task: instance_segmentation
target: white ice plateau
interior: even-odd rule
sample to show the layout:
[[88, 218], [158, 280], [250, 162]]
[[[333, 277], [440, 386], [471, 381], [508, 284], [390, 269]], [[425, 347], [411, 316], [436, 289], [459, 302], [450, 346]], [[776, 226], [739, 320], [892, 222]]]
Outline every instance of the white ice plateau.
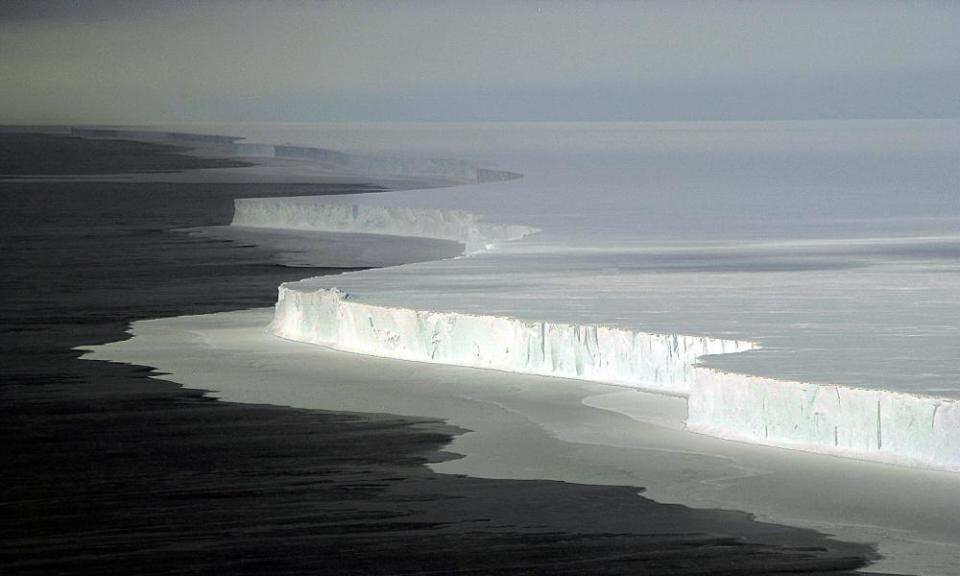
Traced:
[[[642, 486], [657, 501], [749, 511], [768, 521], [808, 526], [847, 539], [878, 543], [885, 560], [876, 568], [895, 573], [955, 574], [960, 558], [960, 315], [960, 121], [829, 121], [752, 123], [452, 125], [191, 125], [187, 130], [246, 137], [212, 141], [210, 153], [263, 157], [259, 175], [209, 172], [210, 180], [310, 181], [311, 177], [354, 180], [441, 187], [344, 196], [238, 200], [233, 225], [206, 230], [212, 236], [267, 245], [290, 265], [389, 266], [281, 285], [276, 308], [138, 322], [132, 339], [99, 347], [92, 358], [157, 366], [167, 379], [206, 389], [223, 400], [440, 418], [473, 431], [455, 438], [449, 449], [465, 458], [433, 465], [438, 471], [475, 476]], [[143, 137], [195, 144], [174, 125]]]
[[239, 155], [305, 159], [361, 173], [433, 179], [447, 187], [333, 198], [314, 197], [237, 200], [233, 226], [241, 228], [333, 233], [368, 233], [447, 240], [463, 243], [466, 256], [289, 283], [280, 288], [272, 330], [281, 337], [369, 355], [597, 381], [687, 397], [689, 430], [730, 439], [914, 466], [960, 470], [960, 122], [948, 120], [634, 124], [209, 126], [204, 131], [246, 136], [210, 141]]
[[[278, 198], [237, 201], [234, 225], [266, 228], [388, 234], [456, 240], [470, 256], [289, 283], [281, 287], [272, 329], [278, 336], [364, 354], [598, 381], [688, 397], [688, 429], [719, 437], [900, 464], [960, 470], [960, 297], [960, 126], [956, 121], [840, 122], [645, 125], [393, 126], [286, 128], [281, 136], [303, 146], [337, 147], [375, 157], [461, 157], [496, 174], [521, 173], [524, 178], [477, 183], [477, 170], [457, 162], [443, 175], [435, 162], [425, 174], [467, 185], [342, 198]], [[244, 134], [254, 139], [278, 140], [269, 127], [252, 126]]]

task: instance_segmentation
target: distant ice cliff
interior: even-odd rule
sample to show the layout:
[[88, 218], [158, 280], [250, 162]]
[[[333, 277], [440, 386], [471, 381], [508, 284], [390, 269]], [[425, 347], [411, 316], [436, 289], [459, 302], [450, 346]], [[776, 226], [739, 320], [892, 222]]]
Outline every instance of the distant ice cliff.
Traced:
[[326, 202], [314, 197], [296, 197], [282, 199], [270, 198], [236, 199], [232, 226], [238, 226], [309, 231], [366, 233], [450, 240], [464, 244], [468, 253], [481, 250], [492, 244], [519, 239], [526, 235], [538, 232], [534, 227], [491, 223], [476, 215], [465, 211], [391, 207], [345, 202]]
[[305, 160], [339, 170], [381, 176], [431, 178], [460, 183], [481, 183], [515, 179], [521, 176], [512, 172], [480, 167], [468, 161], [457, 159], [412, 157], [347, 153], [320, 147], [249, 142], [240, 137], [170, 131], [103, 128], [70, 128], [70, 134], [87, 138], [122, 138], [195, 147], [207, 153], [232, 156], [273, 158]]
[[346, 351], [407, 360], [494, 369], [519, 373], [582, 379], [680, 395], [688, 394], [693, 384], [696, 360], [703, 355], [739, 352], [754, 348], [752, 343], [703, 337], [644, 333], [603, 326], [590, 326], [523, 320], [505, 317], [426, 311], [370, 305], [354, 301], [338, 289], [302, 290], [290, 285], [281, 285], [272, 329], [275, 334], [284, 338], [323, 345]]

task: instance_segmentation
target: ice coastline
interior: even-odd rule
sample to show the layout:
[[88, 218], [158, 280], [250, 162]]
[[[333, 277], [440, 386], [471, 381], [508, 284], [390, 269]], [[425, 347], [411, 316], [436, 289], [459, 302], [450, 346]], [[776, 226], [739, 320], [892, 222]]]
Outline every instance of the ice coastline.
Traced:
[[703, 356], [738, 353], [759, 348], [755, 343], [675, 334], [654, 334], [594, 325], [580, 325], [379, 306], [358, 302], [339, 289], [298, 289], [296, 283], [281, 285], [271, 329], [275, 336], [350, 352], [404, 360], [493, 369], [516, 373], [579, 379], [687, 397], [687, 428], [692, 431], [728, 439], [895, 464], [960, 471], [960, 441], [954, 432], [960, 428], [960, 406], [952, 399], [833, 385], [792, 382], [723, 371], [697, 365]]
[[157, 366], [160, 378], [209, 391], [209, 395], [227, 401], [322, 409], [438, 417], [472, 432], [456, 437], [447, 450], [465, 457], [431, 466], [438, 472], [486, 478], [545, 479], [588, 484], [644, 486], [644, 495], [657, 501], [701, 508], [735, 509], [757, 514], [761, 520], [812, 528], [844, 540], [876, 543], [884, 559], [872, 568], [884, 573], [954, 575], [960, 551], [960, 483], [954, 473], [892, 466], [814, 453], [782, 450], [753, 443], [730, 442], [684, 430], [685, 398], [578, 380], [558, 381], [554, 378], [354, 354], [278, 338], [264, 329], [274, 314], [269, 308], [220, 314], [152, 320], [133, 324], [130, 339], [93, 348], [86, 358]]
[[397, 154], [392, 155], [348, 152], [312, 145], [278, 144], [254, 141], [241, 136], [193, 132], [183, 128], [173, 129], [117, 127], [75, 127], [59, 129], [52, 128], [47, 130], [86, 138], [129, 139], [191, 147], [194, 154], [222, 156], [304, 161], [329, 172], [360, 174], [370, 177], [437, 179], [454, 183], [472, 183], [495, 182], [520, 178], [518, 173], [481, 167], [465, 159], [426, 157]]
[[[309, 198], [243, 200], [237, 203], [233, 226], [288, 230], [388, 234], [459, 241], [476, 257], [351, 274], [332, 281], [288, 283], [281, 289], [274, 326], [279, 336], [366, 354], [592, 380], [688, 396], [690, 430], [724, 438], [906, 465], [956, 470], [960, 464], [956, 383], [958, 375], [950, 344], [958, 329], [942, 319], [957, 314], [951, 272], [958, 248], [956, 207], [949, 203], [951, 151], [959, 139], [955, 122], [865, 122], [689, 126], [416, 127], [413, 140], [406, 127], [330, 127], [321, 135], [284, 131], [302, 157], [311, 145], [327, 151], [340, 140], [359, 158], [392, 158], [404, 151], [424, 157], [457, 156], [472, 159], [467, 173], [462, 162], [381, 164], [383, 170], [436, 174], [440, 166], [463, 185], [439, 190], [410, 190], [383, 197], [319, 201]], [[481, 165], [524, 178], [477, 183]], [[246, 132], [260, 141], [278, 140], [265, 126]], [[648, 194], [623, 192], [652, 179], [658, 183]], [[702, 250], [683, 248], [707, 231]], [[754, 246], [743, 235], [764, 239]]]
[[539, 230], [531, 227], [488, 222], [467, 211], [382, 206], [368, 203], [350, 202], [317, 202], [315, 198], [287, 198], [285, 202], [277, 202], [272, 198], [239, 199], [235, 201], [235, 209], [231, 226], [306, 231], [380, 234], [454, 241], [464, 244], [467, 253], [479, 251], [494, 243], [516, 240]]
[[[556, 158], [530, 157], [531, 172], [524, 179], [440, 191], [407, 191], [381, 201], [318, 202], [310, 198], [246, 200], [237, 203], [233, 225], [286, 229], [373, 233], [446, 239], [464, 243], [468, 254], [544, 231], [471, 266], [446, 264], [350, 278], [341, 284], [289, 283], [280, 288], [273, 328], [277, 336], [370, 355], [598, 381], [687, 396], [689, 430], [723, 438], [904, 465], [956, 470], [960, 467], [960, 443], [951, 432], [960, 426], [956, 397], [928, 393], [933, 386], [913, 386], [905, 363], [894, 370], [875, 370], [890, 381], [871, 380], [869, 369], [851, 367], [864, 374], [851, 382], [830, 380], [843, 370], [841, 353], [832, 369], [808, 376], [802, 364], [780, 377], [717, 359], [717, 355], [759, 350], [767, 344], [747, 337], [712, 337], [707, 334], [727, 328], [719, 318], [707, 329], [685, 334], [664, 321], [650, 330], [640, 315], [609, 323], [609, 308], [631, 309], [643, 296], [630, 294], [630, 277], [620, 273], [612, 281], [625, 283], [618, 295], [594, 278], [620, 266], [617, 246], [632, 246], [630, 227], [612, 207], [582, 204], [582, 216], [572, 221], [561, 206], [577, 200], [565, 193], [570, 181], [582, 182], [585, 174], [607, 188], [624, 187], [622, 148], [614, 147], [615, 170], [607, 153], [598, 157], [604, 173], [565, 157], [569, 143], [558, 137], [563, 152]], [[835, 290], [841, 302], [845, 292], [863, 291], [862, 274], [843, 273], [847, 266], [883, 270], [869, 290], [885, 290], [874, 302], [877, 311], [908, 309], [930, 315], [912, 340], [931, 339], [930, 358], [942, 360], [944, 339], [926, 335], [946, 310], [925, 310], [951, 291], [948, 285], [925, 297], [911, 277], [947, 260], [936, 252], [952, 245], [935, 234], [928, 240], [874, 238], [886, 226], [915, 226], [891, 218], [900, 202], [877, 193], [889, 206], [880, 206], [878, 224], [861, 233], [855, 229], [874, 216], [845, 227], [856, 238], [824, 247], [812, 241], [811, 258], [784, 244], [758, 248], [773, 255], [772, 271], [811, 268], [825, 291]], [[808, 163], [795, 141], [823, 143], [823, 136], [833, 137], [842, 162], [861, 164], [863, 158], [886, 157], [903, 146], [940, 158], [957, 136], [951, 124], [873, 124], [818, 127], [755, 128], [767, 147], [779, 148], [773, 164], [786, 152]], [[610, 305], [585, 308], [568, 321], [536, 298], [536, 286], [476, 297], [476, 289], [466, 287], [472, 280], [490, 283], [496, 275], [537, 273], [551, 264], [575, 268], [548, 287], [561, 298], [579, 303], [591, 288]], [[782, 225], [737, 223], [734, 216], [721, 213], [709, 217], [757, 234], [797, 236], [795, 217]], [[851, 210], [844, 197], [812, 197], [810, 207], [835, 205], [838, 212]], [[832, 312], [813, 300], [817, 293], [809, 292], [809, 314], [852, 314], [841, 308]], [[763, 212], [762, 188], [771, 184], [766, 177], [737, 193], [750, 197], [754, 186]], [[524, 166], [501, 157], [490, 161], [520, 173]], [[746, 146], [738, 134], [729, 144], [737, 160]], [[851, 360], [886, 352], [850, 349]], [[826, 333], [820, 358], [829, 357], [828, 341], [844, 335]], [[697, 203], [691, 203], [683, 219], [699, 220]], [[677, 309], [685, 304], [661, 295], [659, 303]], [[760, 275], [742, 274], [743, 291]], [[729, 255], [720, 252], [704, 257], [722, 263]], [[858, 166], [844, 181], [865, 177]], [[784, 291], [770, 304], [798, 296]], [[758, 327], [748, 323], [737, 332], [748, 335]], [[438, 147], [457, 150], [444, 135]], [[803, 361], [820, 362], [814, 348]], [[780, 344], [773, 352], [785, 356], [789, 345]], [[610, 133], [602, 132], [602, 146], [610, 147]], [[744, 310], [762, 319], [766, 309]], [[531, 222], [531, 226], [499, 224], [504, 221]], [[614, 252], [596, 239], [615, 241]], [[643, 291], [645, 279], [639, 277], [634, 292]], [[690, 289], [679, 283], [672, 289], [683, 294]], [[823, 218], [813, 213], [802, 220], [816, 222]], [[915, 294], [915, 301], [902, 301], [901, 294]], [[561, 136], [586, 132], [558, 130]], [[582, 252], [565, 253], [576, 244]], [[870, 174], [869, 185], [880, 186]]]
[[[196, 327], [204, 318], [156, 324], [162, 332], [111, 347], [97, 356], [176, 368], [178, 382], [193, 383], [206, 362], [189, 351], [256, 357], [212, 387], [226, 398], [300, 406], [451, 415], [453, 422], [486, 432], [458, 439], [452, 449], [471, 456], [519, 439], [480, 420], [460, 419], [469, 405], [484, 401], [522, 415], [564, 441], [643, 448], [640, 455], [617, 454], [607, 470], [590, 471], [588, 454], [577, 452], [575, 467], [566, 448], [541, 461], [536, 445], [448, 465], [449, 471], [481, 476], [550, 477], [572, 481], [625, 482], [653, 486], [655, 498], [700, 506], [730, 506], [808, 525], [836, 526], [896, 549], [901, 568], [926, 564], [910, 555], [925, 549], [936, 573], [950, 573], [956, 547], [953, 517], [924, 499], [924, 521], [894, 496], [935, 480], [949, 501], [957, 475], [921, 469], [958, 470], [955, 345], [956, 318], [957, 206], [950, 202], [957, 126], [950, 122], [706, 127], [602, 127], [419, 128], [422, 137], [411, 139], [404, 128], [367, 128], [293, 137], [295, 145], [327, 147], [345, 135], [378, 154], [414, 141], [420, 153], [456, 155], [524, 175], [524, 179], [338, 199], [259, 199], [237, 207], [234, 225], [280, 230], [375, 233], [456, 239], [473, 255], [284, 284], [273, 312], [271, 332], [295, 343], [266, 336], [261, 328], [270, 314], [260, 311], [234, 327], [233, 317], [209, 320], [225, 329]], [[587, 387], [595, 391], [581, 403], [630, 417], [586, 424], [580, 409], [547, 398]], [[150, 361], [152, 342], [183, 341], [176, 358]], [[260, 364], [297, 380], [264, 387]], [[630, 479], [617, 476], [624, 457], [643, 457]], [[535, 382], [538, 389], [512, 402], [518, 382]], [[818, 484], [845, 488], [818, 501]], [[372, 393], [370, 371], [390, 370]], [[335, 367], [329, 384], [309, 384], [326, 373], [326, 362]], [[517, 375], [463, 373], [479, 366]], [[780, 471], [768, 481], [765, 466], [775, 460]], [[268, 130], [250, 129], [249, 136], [269, 140]], [[771, 495], [756, 506], [756, 485]], [[408, 394], [425, 378], [426, 395]], [[491, 384], [487, 391], [469, 385], [475, 378]], [[662, 401], [641, 394], [637, 389], [655, 390]], [[761, 445], [799, 449], [783, 454]], [[348, 364], [366, 375], [352, 380]], [[412, 367], [395, 359], [433, 363]], [[366, 354], [364, 360], [334, 350]], [[665, 402], [670, 415], [655, 413]]]
[[740, 352], [755, 348], [752, 343], [703, 337], [638, 332], [598, 325], [576, 325], [501, 317], [383, 307], [354, 301], [337, 288], [303, 291], [286, 284], [281, 286], [271, 329], [276, 336], [351, 352], [406, 360], [501, 370], [511, 372], [587, 380], [677, 395], [688, 395], [694, 385], [695, 362], [704, 355]]
[[[363, 290], [347, 293], [336, 285], [318, 286], [308, 281], [281, 285], [271, 329], [277, 336], [346, 351], [405, 360], [487, 368], [518, 373], [581, 379], [682, 396], [688, 398], [687, 428], [696, 432], [727, 439], [902, 465], [960, 471], [960, 439], [952, 432], [960, 428], [960, 409], [955, 399], [919, 393], [769, 377], [701, 365], [701, 358], [761, 349], [759, 342], [602, 325], [479, 313], [465, 310], [420, 308], [366, 301]], [[498, 223], [487, 217], [462, 210], [412, 208], [401, 205], [381, 205], [368, 200], [324, 201], [308, 197], [237, 200], [232, 226], [306, 231], [372, 233], [450, 240], [464, 244], [466, 253], [478, 253], [497, 244], [518, 240], [541, 230], [531, 226]], [[869, 249], [869, 244], [853, 242], [855, 254]], [[910, 239], [903, 249], [894, 243], [893, 250], [913, 249]]]

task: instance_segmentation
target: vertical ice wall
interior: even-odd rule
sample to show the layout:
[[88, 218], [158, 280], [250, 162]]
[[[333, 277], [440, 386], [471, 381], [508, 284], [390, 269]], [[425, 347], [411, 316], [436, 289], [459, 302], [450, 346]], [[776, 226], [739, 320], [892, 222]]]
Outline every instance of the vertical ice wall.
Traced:
[[[317, 289], [304, 282], [281, 285], [272, 329], [277, 336], [353, 352], [407, 360], [496, 369], [520, 373], [582, 379], [688, 396], [688, 429], [723, 438], [893, 463], [960, 470], [960, 403], [948, 399], [878, 390], [785, 381], [726, 372], [696, 365], [704, 355], [744, 352], [758, 347], [750, 342], [671, 334], [656, 334], [597, 325], [582, 325], [379, 306], [354, 301], [338, 289]], [[530, 227], [492, 224], [469, 212], [389, 207], [325, 201], [309, 198], [237, 199], [233, 225], [259, 227], [386, 234], [454, 240], [465, 244], [467, 251], [481, 250], [491, 243], [517, 239], [536, 230]]]
[[517, 319], [507, 317], [418, 310], [360, 303], [336, 288], [317, 289], [297, 283], [281, 285], [271, 330], [280, 337], [352, 352], [406, 360], [493, 369], [528, 374], [581, 379], [688, 397], [688, 430], [728, 439], [891, 463], [960, 471], [960, 403], [950, 399], [834, 385], [793, 382], [727, 372], [696, 364], [705, 355], [745, 352], [758, 347], [751, 342], [671, 334], [655, 334], [597, 325], [581, 325]]
[[231, 225], [238, 226], [332, 232], [366, 233], [429, 238], [455, 241], [465, 244], [467, 252], [476, 252], [490, 244], [519, 239], [538, 230], [527, 226], [496, 224], [487, 222], [477, 215], [465, 211], [390, 207], [344, 202], [323, 202], [314, 197], [292, 198], [259, 198], [235, 200], [235, 211]]
[[688, 428], [694, 431], [724, 438], [899, 464], [960, 470], [960, 403], [950, 399], [882, 390], [874, 390], [835, 385], [786, 381], [726, 372], [704, 367], [696, 367], [688, 401]]
[[[283, 337], [366, 354], [411, 360], [498, 369], [506, 371], [593, 380], [688, 396], [688, 429], [724, 438], [880, 461], [960, 470], [960, 406], [955, 400], [887, 391], [777, 380], [726, 372], [695, 365], [703, 355], [742, 352], [756, 347], [750, 343], [689, 336], [654, 334], [595, 325], [579, 325], [378, 306], [356, 302], [337, 290], [292, 283], [281, 288], [272, 330]], [[445, 239], [465, 243], [469, 252], [483, 249], [487, 244], [515, 239], [535, 230], [526, 227], [494, 225], [466, 212], [384, 207], [309, 199], [257, 199], [237, 201], [234, 225], [342, 232], [360, 232]], [[331, 162], [369, 172], [439, 176], [461, 181], [510, 178], [516, 175], [483, 170], [458, 161], [422, 161], [376, 158], [357, 159], [318, 149], [283, 147], [263, 152]]]
[[272, 330], [277, 335], [288, 339], [319, 344], [342, 350], [399, 359], [495, 369], [520, 373], [583, 379], [683, 395], [689, 392], [697, 359], [703, 355], [738, 352], [754, 348], [752, 343], [703, 337], [645, 333], [603, 326], [543, 322], [504, 317], [427, 311], [371, 305], [353, 301], [342, 291], [335, 289], [304, 289], [291, 285], [281, 285]]

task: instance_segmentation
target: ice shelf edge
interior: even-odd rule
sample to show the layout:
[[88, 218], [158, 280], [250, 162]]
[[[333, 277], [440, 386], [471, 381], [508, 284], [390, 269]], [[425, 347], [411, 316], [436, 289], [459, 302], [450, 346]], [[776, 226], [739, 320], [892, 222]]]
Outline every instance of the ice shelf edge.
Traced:
[[697, 366], [688, 401], [687, 428], [692, 431], [727, 439], [900, 465], [960, 471], [960, 437], [955, 432], [960, 429], [960, 402], [947, 398], [877, 389], [867, 389], [841, 385], [788, 381], [729, 372]]
[[361, 303], [337, 288], [303, 289], [284, 284], [280, 288], [271, 330], [276, 336], [350, 352], [404, 360], [499, 370], [522, 374], [579, 379], [686, 397], [688, 405], [688, 430], [725, 439], [886, 463], [960, 472], [960, 438], [950, 432], [960, 428], [960, 403], [944, 398], [825, 384], [792, 382], [722, 371], [697, 364], [702, 356], [745, 352], [759, 347], [748, 341], [634, 331], [614, 327], [525, 320], [507, 317], [418, 310]]
[[278, 300], [271, 328], [274, 334], [287, 339], [318, 344], [341, 350], [398, 359], [501, 370], [519, 373], [582, 379], [680, 395], [688, 395], [696, 360], [704, 355], [739, 352], [755, 348], [753, 343], [705, 337], [646, 333], [605, 326], [532, 321], [507, 317], [428, 311], [374, 305], [357, 302], [339, 289], [299, 289], [286, 284], [280, 286]]
[[288, 197], [284, 198], [257, 198], [235, 199], [232, 226], [309, 231], [379, 234], [448, 240], [463, 243], [467, 253], [482, 251], [492, 244], [517, 240], [540, 230], [527, 226], [486, 222], [481, 216], [465, 211], [383, 206], [343, 201], [322, 201], [314, 197]]

